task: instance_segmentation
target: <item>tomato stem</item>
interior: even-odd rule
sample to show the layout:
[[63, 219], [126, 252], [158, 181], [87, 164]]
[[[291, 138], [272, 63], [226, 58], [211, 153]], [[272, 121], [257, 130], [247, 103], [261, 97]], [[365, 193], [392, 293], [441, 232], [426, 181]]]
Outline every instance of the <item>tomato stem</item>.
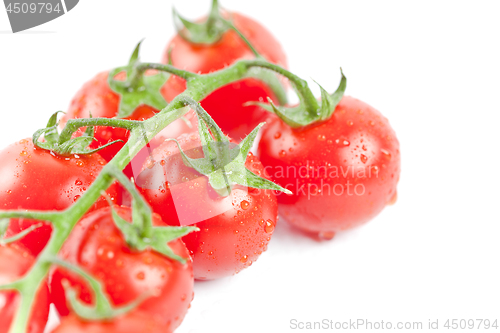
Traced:
[[112, 118], [81, 118], [77, 119], [72, 119], [68, 120], [64, 128], [61, 132], [59, 138], [59, 144], [67, 141], [72, 138], [72, 134], [82, 127], [95, 126], [106, 126], [117, 127], [126, 129], [131, 130], [138, 125], [140, 121], [129, 120]]
[[[167, 72], [177, 75], [187, 80], [187, 89], [182, 93], [174, 98], [170, 103], [152, 118], [139, 122], [121, 119], [111, 119], [97, 118], [70, 120], [60, 136], [60, 140], [67, 140], [80, 126], [108, 126], [121, 127], [130, 130], [130, 135], [128, 141], [109, 163], [103, 167], [102, 171], [91, 185], [74, 204], [64, 211], [53, 212], [27, 211], [0, 211], [0, 218], [9, 218], [20, 217], [52, 222], [53, 230], [48, 243], [28, 273], [21, 279], [5, 287], [20, 291], [21, 300], [9, 332], [14, 333], [26, 333], [29, 318], [37, 291], [46, 280], [50, 268], [52, 264], [50, 260], [56, 256], [73, 229], [81, 218], [101, 195], [102, 191], [106, 190], [116, 178], [122, 179], [117, 170], [123, 170], [135, 155], [157, 134], [172, 122], [186, 114], [188, 110], [187, 106], [193, 107], [209, 126], [218, 126], [210, 119], [204, 119], [205, 113], [200, 110], [199, 102], [215, 90], [230, 83], [244, 78], [252, 68], [257, 67], [269, 69], [286, 77], [294, 84], [301, 99], [308, 107], [309, 112], [315, 112], [318, 108], [317, 102], [305, 81], [277, 65], [271, 64], [261, 59], [239, 61], [231, 66], [219, 71], [204, 75], [200, 75], [175, 68], [169, 65], [146, 63], [137, 66], [141, 71], [149, 68]], [[158, 239], [157, 248], [162, 253], [168, 256], [173, 256], [170, 249], [164, 246], [171, 235], [164, 235]], [[176, 231], [180, 236], [189, 231], [187, 226]], [[161, 233], [156, 228], [152, 233]], [[125, 182], [126, 188], [131, 186]]]
[[177, 68], [169, 64], [149, 63], [141, 63], [138, 67], [138, 72], [137, 70], [138, 75], [142, 75], [145, 70], [150, 69], [160, 70], [161, 71], [170, 73], [180, 77], [188, 81], [194, 78], [196, 78], [200, 76], [200, 75], [192, 72], [180, 69]]

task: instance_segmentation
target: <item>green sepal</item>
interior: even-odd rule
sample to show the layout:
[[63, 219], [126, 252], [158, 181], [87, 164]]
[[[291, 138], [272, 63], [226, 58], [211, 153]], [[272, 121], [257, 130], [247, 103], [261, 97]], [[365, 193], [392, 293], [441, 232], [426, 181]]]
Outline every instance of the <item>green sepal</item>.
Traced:
[[294, 107], [290, 107], [276, 106], [270, 98], [267, 99], [270, 104], [258, 102], [249, 102], [245, 104], [257, 105], [270, 112], [274, 113], [284, 122], [293, 128], [298, 128], [307, 126], [317, 122], [320, 122], [329, 119], [343, 96], [346, 88], [347, 81], [341, 69], [341, 80], [337, 89], [333, 94], [328, 94], [322, 86], [318, 84], [321, 91], [321, 104], [315, 114], [307, 111], [305, 106], [301, 103]]
[[152, 213], [151, 209], [145, 200], [139, 193], [135, 185], [117, 168], [109, 167], [108, 172], [111, 176], [115, 177], [127, 190], [132, 195], [132, 224], [121, 217], [116, 211], [113, 204], [107, 195], [103, 193], [111, 208], [113, 220], [118, 229], [122, 232], [126, 242], [134, 249], [140, 251], [151, 249], [183, 264], [187, 261], [180, 256], [177, 256], [167, 243], [184, 236], [191, 232], [200, 230], [196, 227], [174, 227], [170, 226], [162, 227], [156, 227], [152, 225]]
[[[119, 109], [116, 118], [125, 118], [133, 114], [137, 107], [143, 105], [147, 105], [157, 110], [161, 110], [167, 106], [167, 102], [161, 93], [161, 89], [171, 75], [165, 72], [159, 72], [153, 75], [144, 76], [144, 72], [138, 72], [137, 66], [140, 65], [139, 56], [140, 48], [142, 40], [137, 45], [134, 50], [127, 66], [119, 67], [111, 70], [108, 76], [108, 83], [111, 89], [120, 96]], [[113, 78], [121, 72], [125, 72], [127, 77], [127, 81], [118, 81]]]
[[97, 280], [81, 268], [57, 257], [43, 258], [48, 262], [54, 264], [69, 270], [77, 274], [86, 280], [89, 284], [95, 296], [95, 305], [90, 305], [86, 304], [79, 300], [76, 289], [68, 285], [67, 286], [63, 285], [67, 300], [71, 308], [79, 318], [89, 321], [107, 321], [124, 315], [138, 307], [144, 300], [152, 296], [152, 293], [145, 293], [126, 305], [118, 307], [113, 307], [108, 297], [105, 293], [102, 283]]
[[213, 0], [209, 16], [205, 22], [199, 23], [191, 22], [180, 15], [174, 7], [172, 12], [176, 29], [180, 36], [191, 43], [198, 44], [212, 44], [218, 41], [229, 28], [220, 15], [219, 5], [217, 0]]
[[[197, 104], [195, 109], [197, 113], [199, 125], [198, 127], [201, 144], [205, 156], [201, 158], [190, 158], [182, 149], [176, 140], [171, 138], [177, 145], [185, 165], [194, 169], [201, 174], [207, 176], [210, 186], [221, 196], [228, 196], [231, 192], [231, 188], [235, 185], [240, 185], [254, 188], [278, 190], [290, 194], [290, 191], [264, 178], [257, 176], [245, 167], [246, 158], [257, 136], [258, 132], [264, 123], [259, 124], [239, 145], [234, 144], [230, 142], [210, 116], [201, 106]], [[209, 125], [212, 133], [208, 130]]]
[[317, 83], [320, 88], [321, 94], [321, 104], [319, 112], [319, 119], [321, 120], [325, 120], [329, 118], [333, 112], [335, 108], [336, 105], [334, 105], [333, 99], [328, 93], [320, 84], [315, 81], [316, 85]]
[[44, 131], [44, 137], [45, 141], [49, 143], [53, 143], [57, 142], [58, 138], [58, 134], [57, 127], [58, 124], [57, 117], [59, 113], [65, 113], [62, 111], [58, 111], [54, 113], [53, 113], [49, 119], [46, 126], [46, 131]]
[[200, 230], [196, 227], [174, 227], [170, 226], [162, 227], [151, 227], [151, 235], [147, 236], [141, 235], [141, 230], [136, 225], [128, 222], [120, 216], [112, 206], [111, 207], [114, 223], [120, 230], [124, 236], [126, 242], [135, 249], [139, 251], [143, 251], [151, 249], [183, 264], [186, 262], [186, 259], [176, 254], [168, 244], [170, 242], [176, 239], [184, 236], [191, 232]]
[[[58, 126], [57, 115], [63, 111], [57, 111], [50, 117], [46, 128], [38, 130], [33, 134], [32, 141], [34, 145], [40, 148], [52, 151], [58, 155], [62, 156], [81, 155], [87, 155], [92, 154], [118, 142], [124, 142], [121, 140], [117, 140], [108, 143], [95, 149], [87, 149], [94, 139], [94, 128], [90, 125], [81, 136], [73, 138], [63, 142], [59, 142], [60, 134], [58, 131]], [[38, 141], [43, 134], [45, 142]]]
[[140, 48], [144, 39], [141, 39], [136, 46], [129, 60], [128, 66], [134, 66], [139, 60], [139, 58]]

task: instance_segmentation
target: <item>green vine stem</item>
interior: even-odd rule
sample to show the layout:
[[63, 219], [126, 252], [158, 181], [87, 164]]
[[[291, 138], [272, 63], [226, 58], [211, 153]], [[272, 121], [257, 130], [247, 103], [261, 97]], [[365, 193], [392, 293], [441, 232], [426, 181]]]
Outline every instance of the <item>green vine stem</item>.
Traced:
[[188, 110], [187, 106], [194, 101], [198, 102], [215, 90], [234, 81], [244, 78], [250, 69], [254, 67], [267, 68], [288, 78], [293, 84], [301, 100], [310, 112], [317, 112], [318, 104], [306, 82], [288, 71], [278, 66], [259, 59], [253, 60], [242, 60], [222, 70], [204, 75], [200, 75], [178, 69], [170, 65], [145, 63], [139, 65], [140, 70], [150, 68], [171, 73], [187, 79], [187, 89], [172, 100], [170, 104], [154, 116], [141, 122], [137, 122], [120, 119], [108, 119], [94, 118], [69, 121], [69, 126], [62, 131], [61, 135], [68, 139], [78, 126], [87, 126], [100, 125], [124, 127], [130, 130], [130, 135], [126, 144], [102, 170], [93, 183], [82, 195], [78, 201], [64, 211], [50, 212], [26, 211], [0, 211], [0, 218], [17, 218], [21, 217], [52, 222], [53, 230], [49, 241], [37, 260], [28, 272], [19, 280], [3, 288], [16, 289], [21, 294], [21, 300], [12, 324], [9, 333], [26, 333], [28, 320], [37, 291], [46, 278], [52, 264], [51, 260], [56, 256], [76, 224], [100, 196], [102, 191], [108, 188], [114, 182], [117, 168], [122, 171], [131, 160], [152, 138], [173, 121], [183, 116]]
[[63, 142], [68, 141], [77, 130], [82, 127], [97, 126], [107, 126], [118, 127], [130, 130], [137, 126], [140, 121], [120, 119], [110, 118], [80, 118], [78, 119], [72, 119], [68, 120], [64, 128], [61, 132], [59, 138], [59, 143]]

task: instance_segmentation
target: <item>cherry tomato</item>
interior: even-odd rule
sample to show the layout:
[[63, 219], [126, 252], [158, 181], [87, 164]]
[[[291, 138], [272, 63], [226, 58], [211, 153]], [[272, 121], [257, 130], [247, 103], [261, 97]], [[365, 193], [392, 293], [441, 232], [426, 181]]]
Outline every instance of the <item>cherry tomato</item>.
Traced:
[[[248, 78], [227, 85], [215, 91], [204, 99], [201, 104], [213, 118], [223, 131], [236, 140], [243, 138], [261, 122], [267, 117], [266, 111], [257, 106], [242, 106], [249, 101], [265, 101], [268, 96], [277, 102], [276, 96], [269, 87], [261, 81], [252, 78]], [[162, 61], [168, 64], [170, 50], [170, 58], [173, 65], [179, 68], [188, 70], [197, 73], [208, 73], [222, 69], [240, 59], [253, 59], [254, 55], [245, 43], [234, 30], [227, 30], [222, 36], [220, 40], [213, 44], [192, 44], [178, 35], [171, 40], [166, 49]], [[237, 13], [232, 13], [230, 16], [234, 25], [249, 41], [257, 51], [261, 55], [269, 61], [283, 67], [287, 66], [286, 56], [279, 43], [270, 32], [256, 21]]]
[[[7, 246], [0, 246], [0, 284], [4, 284], [12, 282], [22, 277], [34, 263], [34, 257], [29, 254], [26, 250], [16, 246], [15, 243]], [[49, 292], [47, 283], [42, 283], [41, 287], [37, 293], [36, 298], [32, 307], [32, 311], [28, 325], [27, 333], [43, 333], [47, 322], [49, 310]], [[15, 291], [0, 291], [0, 333], [8, 333], [11, 324], [20, 302], [20, 295]]]
[[[229, 196], [221, 197], [210, 186], [207, 178], [184, 164], [177, 146], [172, 142], [166, 142], [152, 152], [153, 163], [150, 159], [145, 165], [144, 170], [135, 183], [155, 212], [161, 215], [165, 222], [172, 225], [194, 225], [200, 228], [199, 232], [189, 234], [183, 238], [193, 258], [194, 278], [201, 280], [214, 279], [232, 275], [251, 265], [267, 247], [274, 230], [277, 219], [277, 202], [274, 193], [269, 190], [254, 189], [241, 186], [234, 186]], [[188, 151], [189, 157], [198, 158], [203, 156], [198, 132], [180, 136], [178, 140], [183, 150]], [[257, 157], [250, 153], [246, 160], [246, 167], [257, 175], [263, 175], [263, 168]]]
[[[182, 321], [187, 311], [193, 296], [193, 280], [192, 265], [190, 259], [185, 265], [152, 251], [137, 252], [130, 249], [124, 239], [120, 230], [115, 226], [109, 206], [95, 211], [85, 216], [77, 225], [60, 252], [61, 258], [73, 264], [77, 264], [102, 282], [106, 292], [115, 306], [125, 305], [131, 302], [147, 293], [155, 294], [142, 302], [133, 312], [144, 312], [162, 324], [165, 329], [174, 330]], [[67, 316], [70, 312], [67, 306], [62, 280], [66, 280], [79, 291], [78, 296], [82, 301], [88, 304], [92, 303], [93, 296], [86, 282], [80, 276], [58, 267], [52, 274], [51, 284], [52, 300], [61, 316]], [[183, 242], [179, 239], [168, 243], [176, 254], [189, 259], [189, 254]], [[131, 209], [126, 207], [115, 207], [119, 215], [127, 221], [131, 221]], [[158, 215], [153, 214], [153, 223], [158, 226], [165, 225]]]
[[[3, 177], [0, 183], [0, 209], [64, 210], [74, 203], [93, 182], [106, 163], [99, 154], [65, 157], [60, 157], [49, 151], [35, 147], [30, 139], [24, 139], [7, 147], [0, 152], [0, 173]], [[17, 242], [25, 247], [35, 256], [39, 254], [49, 240], [52, 228], [48, 223], [33, 231]], [[9, 237], [41, 221], [18, 219], [12, 219], [5, 237]], [[118, 203], [119, 197], [116, 185], [112, 185], [107, 192], [111, 199]], [[90, 210], [109, 205], [103, 196], [96, 201]]]
[[172, 331], [146, 314], [132, 312], [132, 313], [119, 317], [112, 321], [94, 322], [83, 321], [74, 315], [62, 318], [61, 323], [51, 332], [56, 333], [135, 333], [139, 332], [144, 333], [171, 333]]
[[[98, 74], [90, 81], [84, 84], [74, 97], [67, 112], [60, 122], [62, 127], [69, 119], [78, 118], [88, 118], [90, 114], [94, 117], [112, 118], [117, 116], [119, 109], [120, 96], [109, 88], [108, 79], [109, 72], [105, 71]], [[96, 148], [116, 140], [127, 141], [129, 134], [127, 129], [97, 126], [95, 130], [95, 136], [96, 140], [90, 145], [90, 148]], [[183, 133], [192, 130], [189, 124], [181, 119], [172, 123], [158, 136], [157, 140], [162, 141], [166, 138], [174, 138]], [[144, 120], [153, 116], [159, 111], [147, 105], [141, 105], [128, 117], [124, 118], [131, 120]], [[99, 152], [106, 161], [110, 161], [123, 146], [125, 143], [116, 143], [105, 148]], [[165, 83], [161, 90], [162, 95], [172, 97], [168, 90], [169, 86]], [[133, 167], [130, 164], [125, 170], [126, 175], [133, 176]], [[147, 155], [147, 149], [139, 155], [145, 157], [135, 164], [141, 164]], [[121, 72], [116, 79], [124, 79], [124, 78]], [[151, 148], [155, 146], [155, 142], [151, 142]]]
[[400, 173], [400, 158], [399, 143], [395, 133], [384, 116], [372, 107], [352, 97], [344, 97], [336, 108], [331, 118], [322, 123], [299, 129], [292, 129], [277, 117], [273, 117], [264, 128], [259, 150], [261, 160], [276, 183], [292, 191], [293, 195], [280, 194], [278, 198], [280, 214], [293, 225], [307, 231], [318, 233], [324, 238], [332, 238], [335, 232], [348, 229], [366, 222], [376, 216], [386, 205], [396, 200], [396, 188]]

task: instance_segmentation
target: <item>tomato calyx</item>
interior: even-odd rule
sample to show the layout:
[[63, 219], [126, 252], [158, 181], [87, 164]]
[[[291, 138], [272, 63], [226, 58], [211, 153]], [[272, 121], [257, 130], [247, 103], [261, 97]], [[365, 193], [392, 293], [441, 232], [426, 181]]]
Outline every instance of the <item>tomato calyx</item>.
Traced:
[[117, 168], [109, 167], [108, 173], [113, 176], [128, 190], [132, 197], [132, 224], [121, 217], [114, 208], [114, 206], [110, 201], [111, 212], [116, 226], [122, 233], [128, 245], [133, 249], [140, 251], [151, 249], [167, 257], [184, 264], [187, 259], [175, 254], [169, 243], [194, 231], [198, 231], [200, 228], [185, 226], [181, 227], [167, 226], [153, 226], [152, 217], [152, 211], [150, 207], [144, 199], [139, 193], [134, 184]]
[[[139, 68], [140, 63], [139, 58], [139, 53], [142, 40], [137, 45], [130, 58], [128, 65], [116, 68], [110, 71], [108, 78], [108, 83], [111, 89], [120, 96], [119, 108], [117, 118], [125, 118], [133, 114], [137, 107], [141, 105], [147, 105], [157, 110], [161, 110], [168, 105], [160, 90], [170, 76], [170, 74], [162, 71], [158, 72], [153, 75], [144, 75], [144, 69]], [[117, 75], [124, 72], [127, 80], [118, 80]]]
[[276, 106], [270, 98], [268, 98], [269, 104], [257, 102], [251, 102], [247, 104], [258, 105], [268, 111], [276, 114], [284, 122], [293, 128], [300, 128], [329, 119], [332, 115], [336, 107], [342, 98], [346, 88], [347, 80], [341, 69], [341, 80], [337, 89], [333, 94], [329, 94], [322, 86], [317, 83], [321, 91], [321, 104], [315, 103], [311, 100], [306, 101], [302, 96], [303, 90], [308, 90], [310, 91], [307, 85], [301, 86], [293, 85], [295, 90], [299, 95], [300, 101], [299, 105], [292, 107], [288, 107]]
[[[71, 138], [71, 132], [68, 136], [68, 131], [58, 132], [58, 124], [57, 117], [59, 113], [64, 113], [61, 111], [56, 111], [50, 118], [45, 128], [36, 131], [33, 135], [32, 139], [34, 146], [51, 151], [61, 156], [80, 155], [88, 155], [100, 151], [108, 146], [118, 142], [124, 142], [121, 140], [115, 140], [95, 149], [88, 149], [88, 148], [94, 139], [94, 126], [88, 126], [81, 136]], [[75, 119], [68, 121], [68, 125], [71, 121], [71, 125], [67, 128], [75, 127], [75, 130], [81, 126], [74, 126], [86, 120], [79, 120]], [[104, 119], [98, 118], [93, 118], [95, 122], [109, 122]], [[42, 134], [44, 138], [43, 142], [39, 140]], [[110, 119], [113, 124], [113, 119]]]
[[44, 260], [48, 263], [56, 265], [69, 270], [84, 278], [91, 288], [94, 294], [95, 300], [95, 305], [88, 305], [79, 300], [76, 290], [68, 284], [64, 285], [66, 297], [74, 313], [80, 318], [89, 321], [100, 321], [111, 320], [117, 317], [122, 316], [135, 309], [145, 300], [153, 295], [150, 293], [145, 293], [143, 294], [133, 301], [126, 305], [118, 307], [114, 307], [111, 303], [108, 296], [105, 294], [103, 284], [79, 267], [57, 257], [46, 257]]
[[291, 194], [290, 191], [266, 179], [255, 174], [245, 167], [245, 161], [259, 130], [265, 123], [259, 124], [248, 136], [243, 139], [239, 145], [230, 142], [227, 136], [225, 136], [220, 128], [200, 104], [193, 102], [188, 104], [197, 112], [198, 120], [198, 128], [204, 157], [200, 158], [191, 158], [182, 149], [179, 143], [176, 139], [168, 139], [168, 141], [174, 141], [177, 145], [185, 165], [208, 177], [209, 183], [214, 190], [221, 196], [228, 196], [231, 192], [233, 185], [239, 185], [254, 188], [274, 190], [280, 191]]
[[186, 19], [179, 14], [175, 8], [172, 9], [172, 12], [176, 29], [180, 36], [191, 43], [198, 44], [212, 44], [218, 41], [229, 28], [225, 20], [221, 17], [218, 0], [213, 0], [211, 9], [207, 19], [201, 23], [195, 23]]

